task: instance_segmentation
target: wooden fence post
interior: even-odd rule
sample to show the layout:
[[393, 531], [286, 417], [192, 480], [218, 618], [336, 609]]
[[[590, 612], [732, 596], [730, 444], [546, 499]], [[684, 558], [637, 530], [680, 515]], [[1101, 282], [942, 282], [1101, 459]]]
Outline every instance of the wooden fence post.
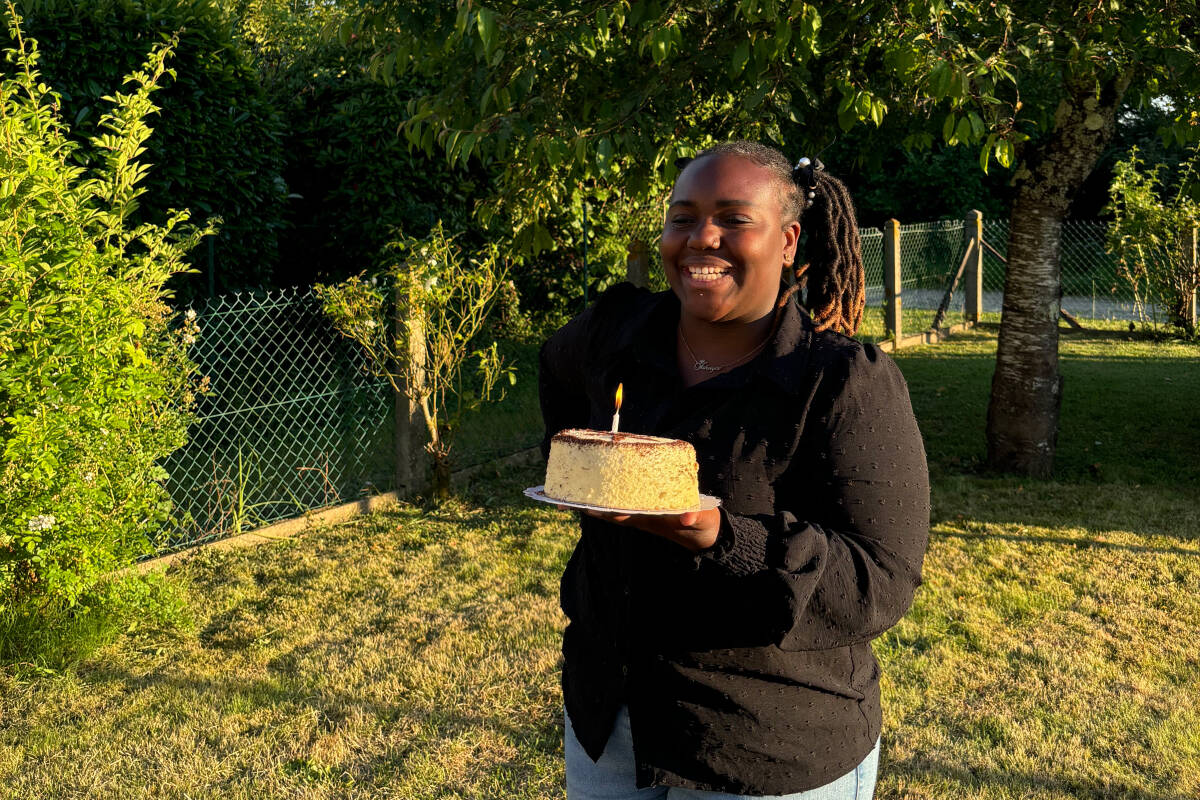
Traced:
[[894, 219], [888, 219], [883, 226], [884, 261], [883, 266], [885, 297], [885, 328], [894, 335], [895, 340], [898, 344], [903, 336], [902, 325], [902, 283], [900, 253], [900, 223]]
[[976, 324], [980, 322], [983, 309], [983, 271], [984, 265], [983, 242], [983, 213], [978, 210], [970, 210], [964, 222], [964, 245], [974, 247], [970, 255], [966, 273], [965, 300], [965, 316], [970, 323]]
[[[402, 391], [394, 394], [394, 471], [395, 489], [400, 497], [411, 497], [427, 487], [428, 460], [424, 445], [426, 440], [426, 431], [419, 404]], [[415, 363], [413, 373], [418, 384], [423, 382], [425, 358], [425, 341], [419, 311], [411, 307], [401, 289], [397, 287], [394, 297], [395, 304], [394, 333], [399, 343], [405, 336], [405, 319], [409, 320], [410, 329], [407, 337], [408, 357]], [[404, 374], [407, 370], [397, 369], [398, 374]]]
[[[1190, 231], [1183, 236], [1185, 263], [1189, 264], [1193, 280], [1200, 278], [1200, 226], [1193, 224]], [[1191, 330], [1195, 331], [1200, 320], [1200, 284], [1193, 288], [1186, 316], [1190, 324]]]
[[649, 248], [645, 242], [635, 238], [631, 240], [628, 246], [626, 280], [636, 286], [643, 288], [649, 288], [650, 268]]

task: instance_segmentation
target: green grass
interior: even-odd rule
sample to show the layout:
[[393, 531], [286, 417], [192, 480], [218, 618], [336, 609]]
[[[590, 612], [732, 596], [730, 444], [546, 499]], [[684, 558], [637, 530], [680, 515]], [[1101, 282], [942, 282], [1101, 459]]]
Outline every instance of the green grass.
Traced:
[[[541, 475], [528, 469], [474, 484], [457, 505], [436, 513], [407, 507], [253, 550], [201, 554], [169, 574], [190, 599], [188, 627], [129, 633], [75, 668], [50, 677], [12, 671], [0, 677], [0, 797], [355, 798], [562, 798], [557, 581], [575, 536], [569, 516], [517, 497]], [[878, 798], [984, 798], [1181, 800], [1200, 796], [1200, 537], [1199, 346], [1110, 331], [1064, 335], [1062, 368], [1066, 381], [1056, 480], [1042, 483], [982, 474], [983, 424], [995, 345], [994, 330], [984, 330], [898, 354], [925, 435], [934, 481], [934, 523], [922, 586], [907, 617], [875, 644], [884, 668], [885, 730]]]

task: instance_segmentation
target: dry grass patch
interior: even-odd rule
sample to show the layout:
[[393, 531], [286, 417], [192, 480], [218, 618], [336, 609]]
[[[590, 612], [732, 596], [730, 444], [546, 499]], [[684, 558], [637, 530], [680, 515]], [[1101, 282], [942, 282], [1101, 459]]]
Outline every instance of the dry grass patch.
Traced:
[[197, 601], [192, 633], [144, 635], [102, 652], [78, 672], [56, 679], [3, 685], [0, 751], [0, 794], [7, 796], [139, 797], [149, 790], [157, 796], [198, 798], [327, 797], [542, 797], [554, 795], [561, 780], [561, 729], [558, 692], [559, 630], [557, 580], [571, 543], [568, 527], [551, 511], [525, 507], [498, 514], [462, 507], [430, 516], [409, 510], [359, 521], [295, 541], [238, 553], [201, 554], [178, 571]]

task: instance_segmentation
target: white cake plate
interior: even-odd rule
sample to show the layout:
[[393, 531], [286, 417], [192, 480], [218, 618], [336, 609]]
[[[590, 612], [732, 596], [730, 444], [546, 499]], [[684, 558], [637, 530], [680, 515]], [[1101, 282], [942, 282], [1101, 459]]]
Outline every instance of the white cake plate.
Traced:
[[720, 506], [720, 499], [713, 496], [701, 494], [699, 507], [679, 510], [642, 510], [620, 509], [586, 504], [556, 499], [545, 495], [543, 484], [525, 489], [523, 495], [537, 501], [575, 509], [596, 511], [615, 514], [656, 515], [676, 515], [692, 511], [706, 511], [714, 509]]

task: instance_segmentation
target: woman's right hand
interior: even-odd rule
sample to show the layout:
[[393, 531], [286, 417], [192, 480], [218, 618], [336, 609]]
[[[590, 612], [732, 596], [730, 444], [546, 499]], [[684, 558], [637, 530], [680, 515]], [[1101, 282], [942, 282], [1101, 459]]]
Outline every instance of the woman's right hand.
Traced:
[[713, 546], [718, 539], [721, 522], [721, 515], [718, 507], [710, 510], [685, 512], [679, 515], [619, 514], [590, 510], [583, 512], [590, 516], [620, 525], [636, 528], [669, 540], [693, 552], [698, 552]]

